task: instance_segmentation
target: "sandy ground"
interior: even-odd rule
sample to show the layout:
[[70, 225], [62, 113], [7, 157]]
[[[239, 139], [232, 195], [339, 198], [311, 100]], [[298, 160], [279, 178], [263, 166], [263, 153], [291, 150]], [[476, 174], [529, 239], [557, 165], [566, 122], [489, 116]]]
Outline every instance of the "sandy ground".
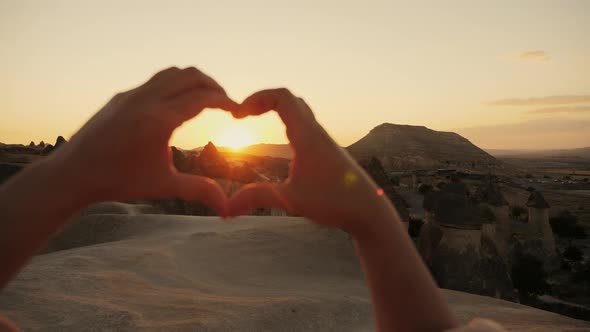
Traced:
[[[281, 217], [244, 217], [228, 222], [212, 217], [200, 217], [129, 214], [123, 209], [111, 209], [109, 214], [87, 214], [77, 223], [66, 229], [47, 249], [51, 252], [36, 256], [28, 267], [0, 295], [0, 312], [16, 322], [26, 331], [100, 331], [104, 330], [181, 331], [236, 330], [241, 331], [372, 331], [373, 327], [370, 304], [366, 287], [352, 245], [345, 233], [316, 226], [301, 218]], [[497, 320], [512, 331], [590, 331], [590, 323], [504, 301], [451, 291], [443, 291], [459, 318], [465, 322], [474, 317], [485, 317]]]

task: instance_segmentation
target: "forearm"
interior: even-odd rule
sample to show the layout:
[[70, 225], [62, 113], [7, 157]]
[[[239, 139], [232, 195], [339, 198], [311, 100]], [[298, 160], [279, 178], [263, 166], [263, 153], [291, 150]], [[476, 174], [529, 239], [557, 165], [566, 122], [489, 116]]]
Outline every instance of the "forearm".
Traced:
[[67, 167], [62, 167], [58, 158], [51, 156], [29, 166], [0, 187], [0, 266], [0, 290], [8, 283], [33, 255], [37, 253], [47, 242], [85, 202], [86, 198], [80, 195], [81, 191], [76, 189], [77, 184], [74, 177]]
[[427, 270], [402, 226], [396, 213], [390, 204], [385, 204], [382, 210], [370, 219], [365, 232], [353, 235], [354, 241], [364, 269], [372, 297], [377, 323], [378, 331], [440, 331], [457, 326], [456, 321]]

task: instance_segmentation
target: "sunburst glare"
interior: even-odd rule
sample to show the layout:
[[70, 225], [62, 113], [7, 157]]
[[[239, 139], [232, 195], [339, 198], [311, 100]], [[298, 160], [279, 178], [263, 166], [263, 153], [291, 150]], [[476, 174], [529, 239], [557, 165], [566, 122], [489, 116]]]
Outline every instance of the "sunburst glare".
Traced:
[[232, 125], [224, 129], [219, 135], [215, 142], [217, 145], [231, 148], [235, 150], [239, 150], [239, 149], [255, 143], [255, 139], [253, 134], [251, 130], [247, 126], [240, 124], [232, 124]]

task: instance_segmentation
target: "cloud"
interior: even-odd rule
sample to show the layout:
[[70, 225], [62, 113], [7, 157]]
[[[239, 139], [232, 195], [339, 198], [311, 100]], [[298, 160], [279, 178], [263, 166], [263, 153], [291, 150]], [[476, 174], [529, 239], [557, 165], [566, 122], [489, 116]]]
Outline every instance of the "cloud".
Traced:
[[478, 146], [482, 148], [495, 149], [554, 149], [584, 147], [590, 145], [590, 119], [577, 119], [547, 118], [507, 124], [483, 126], [454, 129], [454, 131], [465, 137]]
[[560, 106], [556, 107], [548, 107], [531, 110], [526, 113], [533, 114], [541, 114], [564, 113], [573, 113], [590, 112], [590, 106]]
[[551, 60], [551, 55], [548, 53], [544, 51], [540, 50], [536, 50], [534, 51], [526, 51], [519, 54], [518, 53], [518, 58], [521, 60], [527, 61], [544, 62]]
[[514, 98], [494, 100], [483, 104], [493, 106], [526, 106], [553, 105], [574, 104], [590, 102], [590, 95], [556, 95], [552, 96], [527, 98], [529, 99]]

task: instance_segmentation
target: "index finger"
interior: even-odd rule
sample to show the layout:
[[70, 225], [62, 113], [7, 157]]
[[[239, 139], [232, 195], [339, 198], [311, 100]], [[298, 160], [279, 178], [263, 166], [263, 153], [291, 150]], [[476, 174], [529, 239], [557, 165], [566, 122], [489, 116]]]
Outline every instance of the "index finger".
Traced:
[[235, 111], [238, 107], [237, 103], [230, 98], [224, 93], [216, 90], [195, 88], [168, 101], [166, 105], [169, 106], [162, 110], [162, 114], [167, 118], [171, 119], [174, 123], [177, 126], [199, 114], [203, 109], [208, 108], [212, 109], [214, 108], [229, 111]]
[[181, 95], [190, 90], [197, 88], [211, 89], [225, 94], [223, 87], [212, 78], [195, 67], [189, 67], [176, 71], [173, 75], [169, 75], [160, 81], [159, 85], [165, 98], [172, 98]]
[[272, 110], [276, 111], [279, 116], [286, 126], [287, 132], [287, 136], [295, 149], [311, 143], [314, 139], [318, 138], [318, 134], [322, 134], [323, 130], [316, 120], [310, 108], [302, 99], [295, 96], [288, 90], [283, 88], [273, 89], [263, 90], [255, 93], [245, 99], [237, 110], [232, 112], [234, 116], [239, 118], [251, 115], [259, 115]]

